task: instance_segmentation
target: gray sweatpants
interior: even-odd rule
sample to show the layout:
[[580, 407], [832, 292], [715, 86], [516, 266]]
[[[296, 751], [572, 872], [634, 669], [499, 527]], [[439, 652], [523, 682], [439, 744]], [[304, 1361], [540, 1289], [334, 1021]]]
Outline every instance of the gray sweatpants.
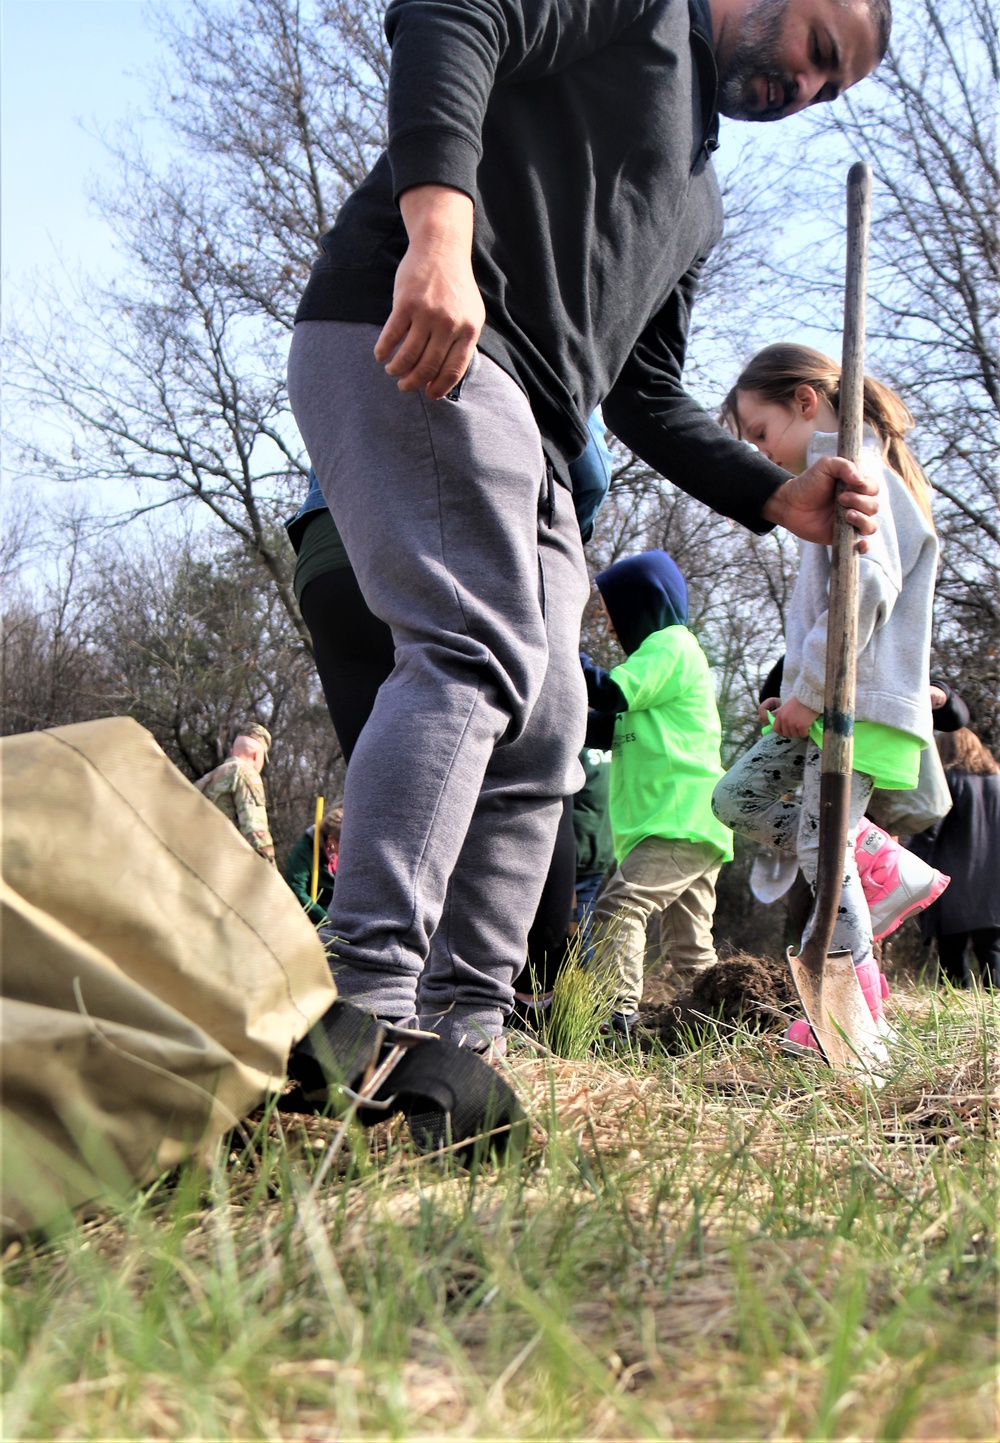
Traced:
[[369, 607], [393, 630], [396, 662], [357, 744], [347, 774], [338, 878], [330, 913], [340, 994], [396, 1021], [414, 1014], [449, 1038], [473, 1043], [499, 1035], [513, 1001], [511, 980], [524, 962], [526, 938], [547, 872], [564, 795], [577, 789], [583, 776], [576, 757], [584, 741], [586, 698], [578, 656], [580, 621], [589, 586], [571, 495], [547, 478], [539, 434], [526, 399], [513, 380], [479, 352], [454, 397], [431, 403], [421, 394], [402, 394], [372, 354], [379, 328], [365, 324], [307, 321], [295, 327], [287, 375], [293, 412]]
[[[713, 793], [712, 804], [714, 815], [732, 830], [757, 841], [796, 854], [802, 871], [815, 892], [818, 873], [821, 753], [812, 738], [786, 738], [770, 731], [721, 778]], [[849, 836], [852, 842], [846, 849], [841, 896], [831, 942], [831, 950], [850, 950], [856, 967], [873, 959], [871, 919], [857, 867], [853, 841], [873, 789], [873, 778], [855, 770], [851, 777], [849, 812]], [[804, 943], [812, 931], [811, 918], [802, 937]], [[801, 801], [796, 793], [801, 784]]]

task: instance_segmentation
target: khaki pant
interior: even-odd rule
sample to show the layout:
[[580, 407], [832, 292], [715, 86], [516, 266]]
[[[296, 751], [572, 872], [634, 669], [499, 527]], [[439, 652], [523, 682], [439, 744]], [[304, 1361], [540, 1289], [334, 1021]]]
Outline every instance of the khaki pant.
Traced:
[[721, 864], [718, 849], [709, 843], [649, 837], [638, 843], [601, 889], [594, 911], [596, 965], [618, 974], [619, 988], [613, 1011], [629, 1013], [636, 1010], [642, 997], [647, 924], [653, 913], [660, 913], [660, 949], [662, 958], [668, 958], [679, 975], [696, 973], [717, 961], [712, 934], [715, 901], [715, 884]]

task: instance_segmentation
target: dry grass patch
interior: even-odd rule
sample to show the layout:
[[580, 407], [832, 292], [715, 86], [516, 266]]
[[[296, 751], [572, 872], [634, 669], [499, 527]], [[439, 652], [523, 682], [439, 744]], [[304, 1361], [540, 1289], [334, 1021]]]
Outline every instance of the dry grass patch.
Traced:
[[994, 1003], [913, 993], [898, 1008], [897, 1070], [881, 1094], [836, 1081], [824, 1068], [788, 1061], [770, 1038], [722, 1024], [694, 1051], [592, 1056], [572, 1062], [513, 1049], [506, 1066], [531, 1115], [533, 1138], [523, 1159], [470, 1174], [416, 1155], [396, 1122], [351, 1135], [310, 1207], [303, 1204], [338, 1125], [324, 1119], [263, 1116], [250, 1124], [250, 1146], [233, 1138], [207, 1173], [190, 1169], [102, 1218], [5, 1260], [6, 1438], [347, 1438], [351, 1437], [990, 1438], [994, 1432], [996, 1139], [1000, 1098]]

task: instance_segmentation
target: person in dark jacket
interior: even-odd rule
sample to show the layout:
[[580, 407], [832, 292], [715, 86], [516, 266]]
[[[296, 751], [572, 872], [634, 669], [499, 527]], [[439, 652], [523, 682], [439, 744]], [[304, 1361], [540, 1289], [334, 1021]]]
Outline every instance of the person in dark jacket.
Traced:
[[828, 457], [796, 479], [722, 432], [680, 385], [689, 316], [701, 267], [721, 234], [722, 204], [712, 165], [719, 114], [774, 120], [835, 96], [874, 69], [889, 40], [887, 0], [634, 0], [392, 0], [385, 19], [391, 51], [388, 148], [326, 234], [297, 313], [287, 372], [291, 407], [368, 605], [392, 630], [396, 662], [353, 753], [345, 788], [344, 859], [332, 908], [339, 992], [393, 1022], [418, 1014], [450, 1039], [485, 1048], [499, 1035], [514, 1000], [510, 982], [541, 892], [565, 795], [577, 790], [585, 704], [576, 654], [588, 580], [568, 486], [568, 466], [585, 448], [588, 416], [601, 401], [609, 428], [653, 466], [702, 499], [758, 531], [778, 522], [815, 541], [830, 538], [838, 478], [848, 520], [870, 532], [875, 491], [848, 462]]
[[934, 728], [936, 732], [949, 733], [969, 726], [970, 717], [968, 708], [962, 697], [956, 692], [940, 677], [930, 676], [930, 694]]
[[612, 756], [611, 747], [588, 746], [580, 753], [580, 761], [584, 771], [585, 783], [573, 798], [573, 823], [576, 845], [575, 913], [581, 933], [581, 952], [586, 955], [594, 903], [605, 875], [615, 862], [614, 843], [610, 817], [610, 772]]
[[327, 812], [320, 825], [319, 873], [317, 897], [312, 899], [311, 890], [315, 827], [311, 825], [300, 838], [289, 856], [284, 873], [286, 881], [301, 903], [310, 919], [318, 926], [328, 922], [328, 908], [334, 889], [343, 812], [341, 808], [335, 808]]
[[1000, 986], [1000, 765], [974, 732], [966, 727], [935, 735], [953, 802], [951, 811], [925, 832], [913, 838], [909, 846], [934, 866], [951, 874], [951, 885], [921, 918], [925, 944], [935, 939], [942, 973], [957, 986], [967, 986], [966, 951], [970, 944], [985, 985]]

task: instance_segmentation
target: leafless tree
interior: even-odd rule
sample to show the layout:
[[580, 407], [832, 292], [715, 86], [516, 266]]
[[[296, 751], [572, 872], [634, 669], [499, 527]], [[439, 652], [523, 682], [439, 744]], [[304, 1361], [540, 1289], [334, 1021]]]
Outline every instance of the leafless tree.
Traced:
[[3, 609], [0, 613], [0, 732], [5, 735], [79, 721], [106, 712], [105, 699], [109, 678], [97, 637], [100, 628], [85, 584], [85, 528], [78, 516], [67, 517], [57, 560], [46, 580], [31, 588], [24, 580], [25, 564], [30, 553], [27, 532], [14, 524], [4, 535]]
[[176, 142], [176, 158], [167, 166], [150, 162], [136, 129], [120, 138], [116, 150], [121, 182], [97, 195], [101, 209], [115, 231], [122, 262], [120, 276], [108, 286], [64, 275], [21, 309], [9, 331], [8, 393], [29, 416], [49, 419], [22, 448], [25, 467], [57, 478], [134, 484], [143, 498], [138, 510], [189, 500], [202, 504], [264, 566], [285, 610], [306, 647], [309, 641], [291, 590], [292, 555], [276, 522], [296, 508], [306, 464], [284, 400], [284, 355], [295, 306], [318, 241], [347, 189], [359, 180], [381, 146], [386, 68], [375, 5], [334, 3], [307, 10], [292, 0], [241, 0], [233, 5], [197, 0], [190, 12], [160, 20], [171, 56], [156, 92], [156, 113]]
[[232, 541], [222, 546], [203, 534], [185, 535], [159, 525], [154, 535], [121, 538], [88, 537], [78, 518], [46, 518], [46, 535], [60, 547], [54, 575], [43, 581], [13, 569], [0, 620], [1, 727], [4, 734], [62, 725], [112, 715], [131, 715], [148, 729], [183, 773], [194, 780], [221, 761], [240, 726], [255, 720], [268, 726], [276, 738], [266, 776], [270, 818], [280, 856], [288, 850], [311, 819], [317, 793], [334, 803], [342, 791], [343, 763], [313, 668], [263, 566]]
[[287, 615], [265, 569], [237, 543], [220, 546], [199, 535], [180, 537], [172, 548], [162, 547], [162, 535], [143, 544], [105, 543], [92, 558], [89, 570], [107, 674], [114, 679], [115, 711], [131, 715], [151, 731], [174, 762], [191, 778], [199, 777], [223, 760], [238, 729], [252, 720], [264, 723], [276, 738], [266, 776], [270, 818], [279, 852], [295, 841], [311, 817], [316, 793], [334, 801], [342, 788], [343, 765], [312, 663]]

